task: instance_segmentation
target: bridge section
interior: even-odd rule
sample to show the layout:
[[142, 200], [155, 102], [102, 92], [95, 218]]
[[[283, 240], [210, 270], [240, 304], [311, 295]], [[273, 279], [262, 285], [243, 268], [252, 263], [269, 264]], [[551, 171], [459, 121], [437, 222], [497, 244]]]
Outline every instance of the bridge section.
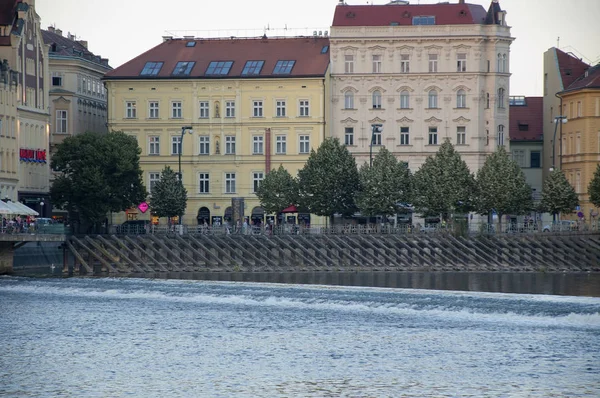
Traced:
[[65, 234], [16, 234], [2, 233], [0, 236], [0, 275], [11, 273], [13, 269], [14, 250], [27, 242], [63, 242], [67, 239]]

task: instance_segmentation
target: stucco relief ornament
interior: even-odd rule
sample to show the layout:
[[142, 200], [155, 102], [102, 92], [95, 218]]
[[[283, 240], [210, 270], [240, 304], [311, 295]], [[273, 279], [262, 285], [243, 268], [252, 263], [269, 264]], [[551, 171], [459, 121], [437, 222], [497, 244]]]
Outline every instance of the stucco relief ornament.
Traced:
[[448, 103], [452, 101], [452, 97], [448, 95], [447, 95], [445, 96], [444, 97], [444, 102]]
[[367, 98], [365, 97], [361, 97], [359, 101], [360, 101], [361, 104], [363, 104], [367, 102]]
[[218, 154], [216, 155], [220, 154], [220, 150], [219, 141], [217, 140], [215, 144], [215, 154]]
[[215, 116], [216, 118], [220, 118], [220, 105], [218, 101], [216, 101], [215, 104]]

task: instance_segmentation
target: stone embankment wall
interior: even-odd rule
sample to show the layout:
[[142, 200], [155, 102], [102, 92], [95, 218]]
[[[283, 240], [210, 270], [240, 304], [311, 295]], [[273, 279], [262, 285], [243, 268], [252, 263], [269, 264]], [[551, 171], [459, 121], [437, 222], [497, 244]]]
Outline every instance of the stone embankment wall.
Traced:
[[600, 234], [574, 235], [553, 235], [547, 234], [459, 237], [444, 234], [436, 235], [296, 235], [268, 236], [228, 235], [222, 236], [169, 234], [165, 235], [70, 237], [66, 243], [74, 261], [67, 267], [74, 267], [75, 273], [90, 274], [106, 273], [117, 274], [171, 272], [229, 271], [236, 272], [362, 271], [466, 271], [529, 272], [600, 272]]

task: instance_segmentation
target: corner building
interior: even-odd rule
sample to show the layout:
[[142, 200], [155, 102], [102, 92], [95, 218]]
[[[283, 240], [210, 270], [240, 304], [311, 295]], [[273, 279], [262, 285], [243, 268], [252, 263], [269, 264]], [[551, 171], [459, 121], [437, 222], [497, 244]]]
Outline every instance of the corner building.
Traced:
[[[384, 146], [400, 160], [407, 162], [413, 173], [421, 166], [427, 157], [435, 154], [445, 139], [449, 139], [474, 173], [482, 166], [487, 155], [495, 151], [498, 145], [508, 146], [510, 57], [509, 51], [512, 40], [504, 13], [497, 0], [493, 0], [487, 12], [482, 6], [465, 3], [461, 0], [457, 3], [414, 5], [406, 1], [394, 1], [387, 5], [348, 5], [342, 2], [336, 7], [331, 34], [331, 70], [332, 134], [345, 144], [356, 159], [359, 166], [369, 161], [371, 140], [373, 156]], [[384, 131], [373, 133], [372, 124], [381, 124]]]
[[[162, 43], [105, 75], [104, 80], [108, 93], [108, 124], [110, 130], [121, 130], [137, 138], [140, 148], [144, 182], [151, 196], [152, 187], [160, 178], [160, 173], [166, 165], [178, 172], [180, 150], [183, 183], [188, 193], [188, 202], [183, 224], [210, 223], [217, 219], [232, 221], [232, 198], [244, 198], [244, 216], [264, 222], [266, 217], [254, 192], [267, 172], [282, 165], [294, 176], [304, 166], [312, 149], [316, 150], [325, 137], [325, 116], [329, 110], [324, 95], [328, 92], [329, 40], [323, 37], [277, 38], [233, 38], [209, 39], [165, 37]], [[147, 219], [151, 216], [132, 208], [126, 215], [128, 219]]]

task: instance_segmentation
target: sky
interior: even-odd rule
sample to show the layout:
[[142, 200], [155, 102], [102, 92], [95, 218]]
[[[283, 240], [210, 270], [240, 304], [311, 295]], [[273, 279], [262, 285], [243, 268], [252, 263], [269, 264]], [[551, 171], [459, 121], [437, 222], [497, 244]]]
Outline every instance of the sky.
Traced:
[[[111, 67], [117, 67], [159, 44], [165, 35], [175, 36], [192, 35], [197, 37], [256, 36], [266, 33], [270, 36], [281, 35], [287, 29], [287, 34], [311, 35], [314, 30], [330, 30], [334, 12], [339, 0], [173, 0], [169, 2], [161, 0], [36, 0], [36, 9], [41, 18], [43, 30], [52, 25], [62, 30], [65, 37], [69, 31], [80, 40], [87, 40], [89, 51], [108, 59]], [[511, 80], [510, 95], [541, 96], [543, 88], [543, 53], [552, 47], [557, 47], [566, 52], [572, 52], [587, 63], [595, 64], [600, 62], [600, 22], [600, 0], [499, 0], [501, 6], [507, 13], [507, 22], [511, 27], [511, 35], [516, 39], [511, 46]], [[388, 0], [345, 0], [349, 4], [387, 4]], [[487, 10], [492, 0], [466, 0], [467, 3], [480, 4]], [[430, 4], [439, 2], [430, 0], [410, 0], [411, 4]], [[459, 0], [449, 0], [454, 3]]]

